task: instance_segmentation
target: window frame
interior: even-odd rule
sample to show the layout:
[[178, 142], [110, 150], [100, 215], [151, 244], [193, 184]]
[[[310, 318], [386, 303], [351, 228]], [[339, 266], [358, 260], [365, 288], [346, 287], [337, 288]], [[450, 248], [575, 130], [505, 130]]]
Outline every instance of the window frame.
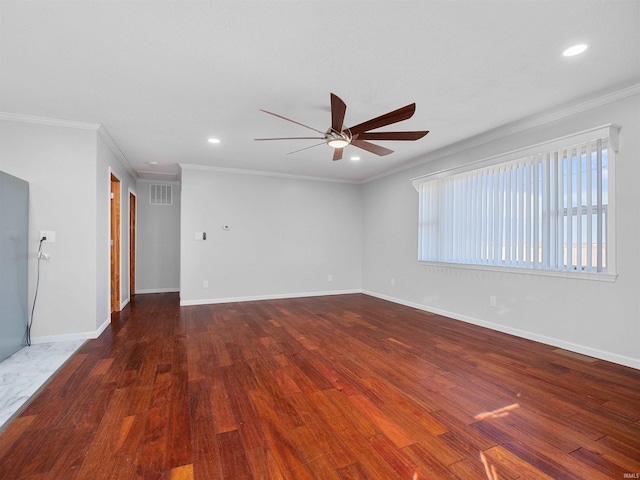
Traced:
[[[432, 181], [516, 161], [529, 156], [556, 150], [598, 138], [607, 138], [608, 174], [607, 184], [608, 192], [608, 203], [603, 206], [606, 211], [606, 229], [603, 233], [607, 243], [606, 272], [591, 272], [579, 270], [568, 270], [533, 268], [516, 265], [505, 266], [492, 264], [458, 263], [440, 261], [420, 260], [421, 242], [421, 231], [424, 220], [418, 212], [418, 261], [420, 265], [436, 267], [506, 272], [510, 273], [586, 279], [613, 282], [617, 278], [616, 261], [616, 249], [615, 234], [616, 228], [615, 199], [615, 170], [616, 158], [619, 148], [619, 126], [612, 124], [607, 124], [601, 126], [564, 136], [525, 147], [467, 163], [463, 165], [438, 171], [410, 179], [419, 196], [418, 202], [422, 202], [420, 190], [420, 185]], [[576, 210], [581, 207], [571, 207]]]

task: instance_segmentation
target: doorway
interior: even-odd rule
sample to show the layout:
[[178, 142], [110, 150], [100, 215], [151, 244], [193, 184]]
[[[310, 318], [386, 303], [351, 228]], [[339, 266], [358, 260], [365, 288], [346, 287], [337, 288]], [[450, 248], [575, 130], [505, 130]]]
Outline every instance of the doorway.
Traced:
[[129, 278], [129, 288], [130, 300], [135, 294], [135, 274], [136, 270], [135, 268], [136, 236], [136, 196], [131, 192], [129, 192]]
[[120, 311], [120, 181], [115, 175], [111, 174], [110, 189], [110, 195], [111, 199], [110, 204], [110, 242], [111, 246], [110, 251], [110, 289], [111, 293], [110, 297], [111, 309], [111, 313]]

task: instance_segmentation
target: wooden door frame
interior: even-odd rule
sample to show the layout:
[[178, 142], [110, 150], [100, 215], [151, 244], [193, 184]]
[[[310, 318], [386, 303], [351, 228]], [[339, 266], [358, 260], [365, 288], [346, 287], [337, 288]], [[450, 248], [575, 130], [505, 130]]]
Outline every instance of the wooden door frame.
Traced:
[[109, 207], [109, 265], [110, 269], [109, 284], [110, 313], [116, 312], [120, 311], [120, 276], [121, 254], [121, 180], [110, 170], [109, 185], [110, 198]]
[[129, 290], [130, 300], [135, 294], [136, 260], [137, 232], [137, 197], [136, 193], [129, 190]]

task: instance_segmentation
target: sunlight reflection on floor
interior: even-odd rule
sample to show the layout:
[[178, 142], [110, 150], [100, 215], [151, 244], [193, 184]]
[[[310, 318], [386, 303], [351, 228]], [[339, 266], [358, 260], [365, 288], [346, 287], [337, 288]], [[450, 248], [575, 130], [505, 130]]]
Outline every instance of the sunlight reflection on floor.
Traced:
[[497, 409], [493, 411], [485, 412], [476, 415], [473, 417], [477, 420], [482, 420], [488, 418], [498, 418], [507, 416], [510, 412], [519, 408], [521, 406], [517, 403], [513, 403], [515, 404], [510, 405]]

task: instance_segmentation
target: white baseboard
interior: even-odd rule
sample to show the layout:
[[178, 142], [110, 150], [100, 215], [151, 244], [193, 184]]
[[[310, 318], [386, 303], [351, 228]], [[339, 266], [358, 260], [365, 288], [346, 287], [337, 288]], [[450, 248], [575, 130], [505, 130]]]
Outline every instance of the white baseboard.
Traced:
[[52, 335], [32, 337], [30, 342], [33, 344], [41, 344], [63, 342], [68, 341], [83, 340], [87, 340], [93, 338], [87, 333], [75, 333], [71, 334]]
[[169, 293], [178, 292], [180, 291], [179, 287], [167, 287], [169, 288], [147, 289], [136, 289], [136, 294], [142, 294], [163, 293]]
[[130, 297], [127, 297], [125, 300], [120, 303], [120, 310], [124, 309], [126, 306], [130, 301]]
[[92, 338], [98, 338], [103, 331], [111, 324], [111, 316], [109, 315], [107, 319], [103, 322], [93, 334], [96, 336], [89, 337]]
[[339, 295], [359, 293], [363, 291], [359, 289], [353, 289], [351, 290], [330, 291], [314, 292], [303, 292], [287, 294], [260, 295], [256, 296], [231, 297], [225, 298], [204, 299], [190, 300], [181, 300], [180, 306], [186, 306], [212, 304], [239, 302], [256, 301], [265, 300], [284, 299], [299, 298], [321, 296]]
[[487, 328], [493, 330], [542, 343], [596, 358], [608, 361], [640, 370], [640, 359], [637, 359], [581, 345], [519, 329], [509, 327], [454, 312], [444, 310], [366, 290], [363, 290], [362, 293], [395, 303], [415, 308]]
[[55, 343], [59, 342], [81, 340], [97, 339], [103, 331], [109, 326], [111, 322], [109, 316], [94, 332], [85, 332], [75, 333], [56, 335], [52, 335], [32, 337], [31, 342], [33, 344]]

